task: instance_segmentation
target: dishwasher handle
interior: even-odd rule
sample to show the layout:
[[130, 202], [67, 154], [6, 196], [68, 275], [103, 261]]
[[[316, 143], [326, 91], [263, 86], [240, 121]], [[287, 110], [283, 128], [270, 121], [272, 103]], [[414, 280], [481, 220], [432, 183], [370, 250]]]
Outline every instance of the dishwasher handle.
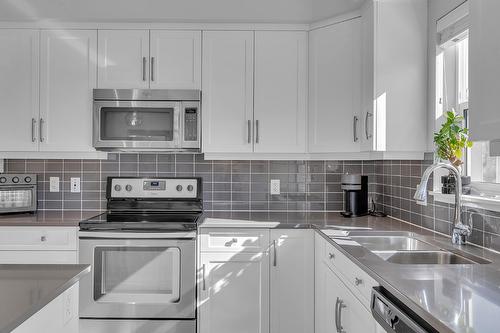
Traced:
[[438, 331], [431, 328], [428, 329], [423, 327], [420, 323], [424, 323], [423, 320], [409, 313], [395, 304], [390, 298], [394, 298], [394, 296], [388, 297], [388, 292], [380, 287], [374, 287], [372, 290], [371, 305], [371, 311], [374, 318], [388, 333], [433, 333]]

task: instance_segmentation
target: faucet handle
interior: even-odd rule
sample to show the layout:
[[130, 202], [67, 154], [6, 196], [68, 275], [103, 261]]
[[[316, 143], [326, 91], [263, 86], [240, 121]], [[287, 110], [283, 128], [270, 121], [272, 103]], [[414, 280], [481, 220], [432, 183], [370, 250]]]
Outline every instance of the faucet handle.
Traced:
[[472, 233], [472, 227], [468, 226], [461, 223], [454, 226], [452, 232], [452, 243], [458, 245], [465, 245], [467, 237], [471, 235]]

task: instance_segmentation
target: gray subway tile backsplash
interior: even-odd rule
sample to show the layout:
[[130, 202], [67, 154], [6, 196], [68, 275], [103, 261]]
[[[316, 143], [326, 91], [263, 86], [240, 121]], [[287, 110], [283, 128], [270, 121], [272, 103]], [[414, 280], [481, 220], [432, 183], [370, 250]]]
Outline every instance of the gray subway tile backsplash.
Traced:
[[[343, 195], [340, 182], [342, 173], [362, 173], [369, 176], [369, 193], [377, 207], [393, 217], [449, 235], [452, 227], [453, 205], [436, 202], [429, 195], [428, 206], [417, 205], [412, 198], [424, 168], [432, 163], [432, 155], [426, 154], [425, 161], [405, 161], [401, 160], [381, 161], [219, 161], [205, 160], [203, 154], [123, 154], [109, 154], [107, 160], [6, 160], [6, 172], [30, 172], [38, 174], [38, 189], [39, 210], [87, 210], [92, 211], [105, 209], [105, 198], [106, 178], [110, 176], [183, 177], [203, 177], [203, 187], [204, 209], [208, 211], [226, 210], [239, 211], [261, 211], [265, 214], [284, 211], [307, 212], [341, 211], [343, 207]], [[477, 209], [465, 208], [463, 218], [472, 220], [474, 228], [470, 242], [484, 247], [500, 250], [500, 213]], [[48, 192], [49, 177], [61, 178], [61, 193]], [[271, 179], [279, 179], [281, 183], [281, 195], [269, 195], [269, 183]], [[81, 193], [71, 193], [69, 187], [70, 177], [81, 177]]]

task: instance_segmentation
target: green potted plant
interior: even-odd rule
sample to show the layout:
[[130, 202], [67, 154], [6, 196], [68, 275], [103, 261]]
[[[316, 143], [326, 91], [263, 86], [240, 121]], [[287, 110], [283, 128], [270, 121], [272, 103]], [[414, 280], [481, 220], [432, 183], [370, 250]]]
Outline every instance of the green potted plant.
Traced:
[[[453, 111], [446, 112], [446, 119], [438, 133], [434, 133], [434, 142], [436, 146], [436, 153], [439, 158], [443, 160], [448, 161], [460, 171], [461, 171], [463, 163], [461, 159], [465, 150], [472, 147], [474, 143], [469, 140], [469, 130], [463, 126], [464, 118]], [[442, 193], [454, 193], [455, 185], [455, 181], [454, 176], [450, 174], [441, 178], [443, 184]], [[462, 176], [462, 182], [466, 191], [470, 182], [470, 177]]]

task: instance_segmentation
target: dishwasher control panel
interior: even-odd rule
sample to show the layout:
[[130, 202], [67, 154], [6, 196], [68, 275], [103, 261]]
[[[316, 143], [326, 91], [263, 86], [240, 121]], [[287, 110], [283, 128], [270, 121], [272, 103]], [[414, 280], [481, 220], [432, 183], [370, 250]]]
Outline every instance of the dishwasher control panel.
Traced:
[[421, 326], [417, 321], [414, 316], [395, 304], [387, 295], [387, 292], [380, 287], [374, 287], [372, 291], [371, 308], [373, 316], [377, 321], [387, 332], [402, 333], [423, 333], [438, 332], [431, 329], [430, 330]]

